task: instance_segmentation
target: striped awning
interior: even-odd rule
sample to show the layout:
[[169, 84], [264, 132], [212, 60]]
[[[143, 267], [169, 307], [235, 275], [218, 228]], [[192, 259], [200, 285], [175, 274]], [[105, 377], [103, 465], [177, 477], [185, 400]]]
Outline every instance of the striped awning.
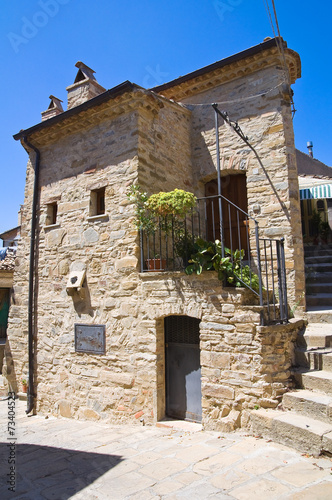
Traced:
[[321, 185], [313, 186], [309, 188], [304, 189], [300, 189], [300, 199], [302, 200], [315, 199], [319, 199], [332, 198], [332, 184], [323, 184]]

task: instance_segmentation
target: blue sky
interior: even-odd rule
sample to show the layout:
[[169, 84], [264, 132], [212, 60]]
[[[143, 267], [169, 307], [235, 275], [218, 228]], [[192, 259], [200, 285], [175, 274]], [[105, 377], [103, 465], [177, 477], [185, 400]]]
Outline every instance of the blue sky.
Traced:
[[[98, 82], [108, 89], [128, 79], [145, 87], [151, 87], [173, 79], [262, 42], [266, 36], [274, 36], [266, 11], [264, 0], [169, 0], [165, 1], [131, 0], [116, 1], [112, 0], [16, 0], [3, 0], [0, 24], [0, 41], [2, 65], [1, 94], [1, 130], [0, 233], [17, 225], [17, 213], [24, 200], [24, 190], [27, 155], [20, 143], [13, 140], [12, 135], [39, 122], [41, 118], [40, 112], [48, 108], [50, 93], [62, 99], [66, 110], [66, 86], [73, 83], [77, 70], [74, 65], [79, 59], [95, 70]], [[330, 96], [332, 71], [330, 34], [331, 30], [332, 6], [327, 0], [318, 2], [275, 0], [281, 34], [290, 47], [300, 54], [302, 62], [302, 78], [293, 86], [296, 111], [294, 121], [296, 148], [306, 151], [306, 141], [311, 140], [314, 144], [314, 156], [327, 164], [332, 166], [331, 131], [332, 101]]]

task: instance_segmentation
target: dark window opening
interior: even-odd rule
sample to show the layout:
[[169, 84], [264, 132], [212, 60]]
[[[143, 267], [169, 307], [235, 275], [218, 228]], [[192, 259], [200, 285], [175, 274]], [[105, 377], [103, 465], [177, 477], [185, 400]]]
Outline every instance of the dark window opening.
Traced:
[[8, 318], [10, 303], [10, 289], [2, 288], [0, 288], [0, 339], [5, 339], [7, 335], [6, 332], [7, 332]]
[[47, 210], [46, 225], [55, 225], [57, 221], [57, 214], [58, 208], [57, 203], [51, 203], [47, 205]]
[[97, 190], [95, 190], [91, 191], [90, 210], [90, 215], [92, 216], [101, 215], [105, 214], [105, 187], [104, 187]]

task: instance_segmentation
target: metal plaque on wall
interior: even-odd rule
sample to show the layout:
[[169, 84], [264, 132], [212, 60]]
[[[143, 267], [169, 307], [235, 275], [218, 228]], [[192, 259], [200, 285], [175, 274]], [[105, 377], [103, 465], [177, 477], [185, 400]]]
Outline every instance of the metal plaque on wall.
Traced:
[[91, 353], [98, 354], [105, 354], [105, 325], [95, 325], [79, 324], [75, 324], [75, 352]]

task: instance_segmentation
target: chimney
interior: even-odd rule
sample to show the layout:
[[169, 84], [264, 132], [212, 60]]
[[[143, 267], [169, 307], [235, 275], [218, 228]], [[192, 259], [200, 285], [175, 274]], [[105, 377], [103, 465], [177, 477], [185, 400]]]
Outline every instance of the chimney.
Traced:
[[61, 105], [62, 101], [61, 100], [52, 95], [48, 96], [51, 100], [51, 101], [47, 110], [41, 113], [42, 117], [42, 121], [44, 121], [57, 115], [63, 112], [62, 103]]
[[313, 158], [313, 143], [312, 141], [308, 141], [307, 144], [308, 152], [309, 156]]
[[104, 92], [106, 89], [101, 86], [96, 80], [94, 76], [94, 71], [90, 68], [80, 61], [78, 61], [75, 66], [79, 69], [76, 76], [74, 83], [66, 88], [68, 95], [68, 110], [83, 103]]

